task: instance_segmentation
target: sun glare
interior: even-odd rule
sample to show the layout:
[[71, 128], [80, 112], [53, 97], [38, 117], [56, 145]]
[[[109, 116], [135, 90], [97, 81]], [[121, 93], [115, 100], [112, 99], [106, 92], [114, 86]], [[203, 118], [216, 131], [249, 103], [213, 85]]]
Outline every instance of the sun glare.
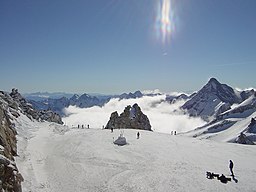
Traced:
[[165, 44], [169, 42], [171, 38], [172, 33], [174, 29], [174, 20], [173, 22], [174, 13], [172, 5], [171, 0], [159, 0], [158, 5], [157, 15], [156, 17], [155, 26], [157, 38], [161, 40], [163, 44]]

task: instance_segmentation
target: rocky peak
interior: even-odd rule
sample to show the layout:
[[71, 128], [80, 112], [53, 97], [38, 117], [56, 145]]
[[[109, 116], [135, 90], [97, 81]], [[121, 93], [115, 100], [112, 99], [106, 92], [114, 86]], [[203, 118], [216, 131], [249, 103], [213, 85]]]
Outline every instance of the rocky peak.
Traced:
[[80, 99], [87, 99], [91, 97], [89, 95], [85, 93], [84, 95], [83, 93], [80, 97]]
[[76, 100], [80, 97], [79, 96], [78, 94], [74, 94], [70, 99], [71, 100]]
[[248, 127], [248, 132], [251, 133], [256, 133], [256, 119], [254, 118], [252, 118], [250, 123]]
[[242, 131], [239, 136], [236, 138], [235, 142], [241, 144], [254, 145], [254, 142], [253, 141], [248, 138], [250, 137], [247, 137]]
[[210, 86], [212, 89], [216, 89], [217, 87], [221, 85], [221, 84], [218, 80], [214, 78], [210, 78], [210, 79], [206, 85], [206, 86]]
[[119, 115], [118, 114], [116, 111], [111, 114], [110, 119], [107, 124], [105, 128], [108, 129], [112, 129], [110, 128], [117, 129], [123, 128], [130, 129], [139, 129], [152, 131], [151, 128], [151, 126], [148, 117], [142, 112], [140, 106], [139, 108], [138, 104], [134, 104], [133, 106], [127, 105], [129, 106], [125, 107], [124, 112]]
[[57, 122], [55, 123], [63, 124], [63, 123], [60, 116], [50, 110], [45, 110], [39, 111], [34, 109], [31, 104], [27, 102], [25, 98], [23, 98], [21, 94], [17, 91], [19, 90], [15, 88], [13, 88], [10, 94], [11, 98], [17, 103], [21, 110], [21, 112], [28, 116], [31, 119], [40, 120], [44, 120], [52, 122]]
[[247, 90], [243, 91], [240, 93], [242, 100], [246, 100], [247, 99], [253, 95], [256, 96], [256, 93], [254, 89], [249, 89], [251, 90]]
[[238, 97], [233, 88], [225, 84], [221, 84], [217, 79], [213, 78], [211, 78], [208, 82], [198, 93], [203, 94], [212, 94], [219, 98], [221, 101], [232, 104], [241, 102], [241, 99]]
[[225, 84], [222, 84], [215, 79], [216, 78], [211, 78], [207, 83], [207, 84], [200, 89], [193, 97], [184, 104], [181, 108], [187, 111], [190, 115], [195, 116], [201, 116], [204, 120], [208, 121], [215, 117], [219, 114], [224, 112], [229, 109], [232, 104], [241, 102], [241, 98], [235, 93], [234, 89], [229, 86]]
[[131, 93], [131, 92], [127, 94], [128, 93], [124, 93], [117, 97], [120, 99], [126, 99], [135, 98], [139, 98], [143, 97], [143, 94], [139, 91], [135, 91], [137, 92]]

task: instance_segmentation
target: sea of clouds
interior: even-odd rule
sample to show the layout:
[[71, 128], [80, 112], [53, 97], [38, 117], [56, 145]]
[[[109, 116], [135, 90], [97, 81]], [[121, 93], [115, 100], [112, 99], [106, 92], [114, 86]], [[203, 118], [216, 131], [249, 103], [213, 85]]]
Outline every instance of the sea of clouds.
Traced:
[[130, 99], [121, 99], [123, 100], [116, 99], [112, 99], [102, 107], [96, 106], [89, 108], [80, 108], [73, 106], [63, 109], [66, 116], [62, 119], [66, 125], [75, 127], [83, 125], [86, 127], [90, 124], [90, 128], [101, 128], [106, 125], [109, 119], [112, 112], [117, 111], [119, 114], [123, 112], [125, 107], [136, 103], [140, 106], [143, 113], [148, 116], [153, 131], [165, 133], [170, 133], [171, 131], [184, 132], [195, 129], [197, 127], [201, 126], [206, 123], [200, 118], [190, 117], [182, 112], [179, 108], [185, 102], [184, 100], [178, 101], [173, 104], [171, 104], [165, 101], [165, 95], [160, 95], [156, 96], [143, 96], [142, 98]]

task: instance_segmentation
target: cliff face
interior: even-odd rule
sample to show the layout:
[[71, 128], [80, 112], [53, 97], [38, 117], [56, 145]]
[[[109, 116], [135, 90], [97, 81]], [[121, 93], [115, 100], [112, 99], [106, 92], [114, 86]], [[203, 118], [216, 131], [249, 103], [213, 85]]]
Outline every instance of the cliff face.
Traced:
[[54, 122], [59, 124], [63, 124], [61, 117], [56, 113], [50, 110], [44, 110], [38, 111], [40, 110], [35, 110], [30, 103], [27, 102], [25, 98], [24, 99], [18, 91], [18, 89], [12, 89], [12, 91], [10, 94], [11, 97], [17, 104], [21, 109], [21, 111], [31, 119], [39, 120], [43, 120], [51, 122]]
[[107, 124], [106, 129], [112, 129], [110, 128], [117, 129], [122, 128], [133, 129], [137, 129], [153, 131], [151, 130], [151, 126], [148, 117], [144, 114], [142, 112], [140, 108], [137, 104], [135, 104], [131, 107], [130, 105], [125, 108], [124, 112], [120, 114], [120, 117], [117, 112], [113, 112], [111, 115], [110, 119]]
[[25, 114], [27, 116], [32, 120], [55, 122], [61, 124], [62, 124], [61, 117], [57, 114], [49, 110], [39, 111], [33, 109], [32, 105], [25, 100], [20, 94], [17, 89], [12, 89], [12, 92], [10, 94], [2, 91], [0, 91], [0, 192], [22, 192], [21, 183], [23, 180], [22, 176], [19, 172], [15, 163], [15, 159], [14, 158], [17, 154], [16, 135], [17, 133], [15, 128], [14, 119], [19, 117], [21, 113]]
[[14, 161], [14, 156], [17, 155], [16, 136], [16, 131], [14, 128], [14, 124], [11, 123], [11, 119], [15, 118], [15, 117], [19, 116], [18, 109], [18, 105], [6, 94], [0, 91], [0, 191], [21, 192], [21, 183], [23, 179], [21, 175], [18, 170]]

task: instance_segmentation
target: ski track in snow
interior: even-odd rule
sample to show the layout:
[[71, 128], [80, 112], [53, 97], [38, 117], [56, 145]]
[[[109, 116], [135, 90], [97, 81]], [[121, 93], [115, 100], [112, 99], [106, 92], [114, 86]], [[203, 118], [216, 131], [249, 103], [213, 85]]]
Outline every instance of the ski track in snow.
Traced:
[[[23, 191], [28, 192], [81, 192], [85, 191], [116, 192], [132, 192], [145, 191], [149, 192], [184, 191], [256, 191], [255, 183], [256, 169], [255, 165], [256, 153], [255, 146], [249, 146], [226, 143], [220, 143], [209, 140], [200, 140], [182, 136], [173, 136], [166, 134], [156, 133], [144, 131], [140, 131], [141, 135], [141, 139], [136, 139], [137, 130], [125, 130], [124, 134], [129, 144], [125, 146], [117, 146], [113, 144], [113, 137], [117, 138], [121, 131], [115, 129], [113, 134], [109, 130], [91, 129], [69, 129], [66, 127], [49, 123], [32, 122], [23, 116], [17, 124], [18, 135], [18, 147], [19, 155], [16, 159], [18, 167], [25, 180], [23, 184]], [[210, 171], [228, 176], [230, 175], [228, 167], [229, 159], [233, 160], [235, 165], [234, 170], [238, 183], [233, 181], [226, 184], [222, 183], [216, 179], [210, 180], [206, 178], [206, 171]]]

